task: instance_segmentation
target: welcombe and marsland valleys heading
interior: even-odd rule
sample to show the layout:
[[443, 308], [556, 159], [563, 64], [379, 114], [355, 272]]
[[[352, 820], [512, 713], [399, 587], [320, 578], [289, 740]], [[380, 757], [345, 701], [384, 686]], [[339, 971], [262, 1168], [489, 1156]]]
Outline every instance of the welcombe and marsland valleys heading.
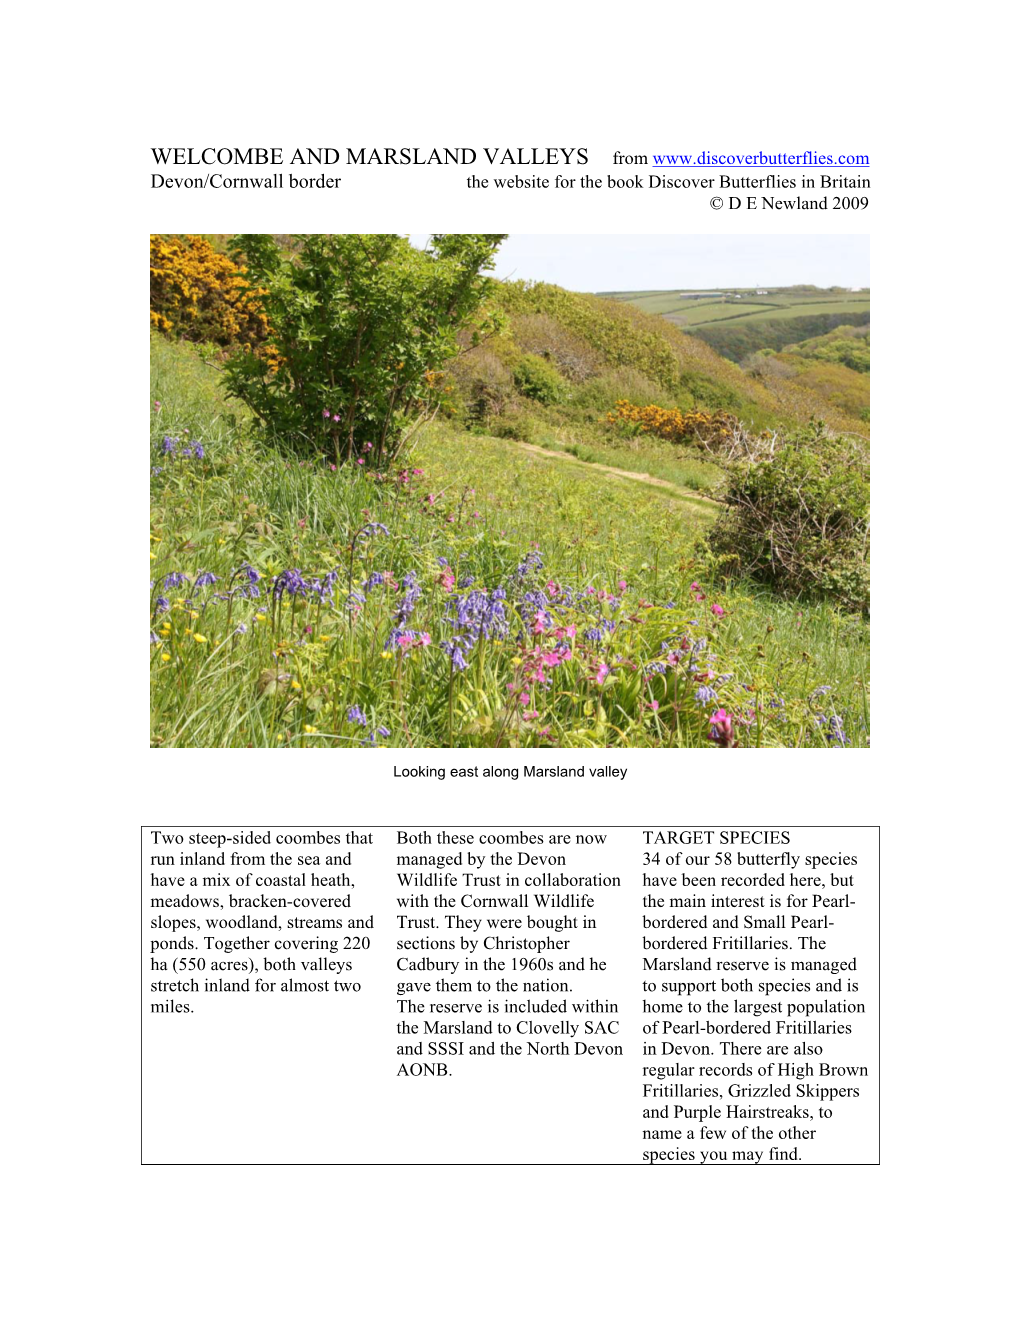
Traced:
[[[336, 165], [342, 163], [350, 165], [471, 165], [479, 159], [479, 151], [470, 147], [360, 147], [356, 148], [316, 147], [296, 148], [285, 162], [282, 147], [151, 147], [157, 165], [254, 165], [258, 166], [292, 164]], [[587, 164], [588, 150], [582, 147], [484, 147], [480, 152], [490, 165], [499, 164], [521, 166]]]

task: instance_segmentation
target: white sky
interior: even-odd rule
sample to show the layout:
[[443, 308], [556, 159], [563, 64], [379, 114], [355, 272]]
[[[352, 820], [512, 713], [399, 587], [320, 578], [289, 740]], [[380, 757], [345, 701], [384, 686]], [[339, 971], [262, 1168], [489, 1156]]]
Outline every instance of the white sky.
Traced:
[[[737, 286], [771, 287], [803, 283], [854, 287], [870, 285], [869, 238], [865, 234], [806, 235], [511, 235], [500, 248], [494, 273], [501, 278], [543, 280], [580, 292]], [[427, 240], [427, 235], [410, 235], [419, 246]]]

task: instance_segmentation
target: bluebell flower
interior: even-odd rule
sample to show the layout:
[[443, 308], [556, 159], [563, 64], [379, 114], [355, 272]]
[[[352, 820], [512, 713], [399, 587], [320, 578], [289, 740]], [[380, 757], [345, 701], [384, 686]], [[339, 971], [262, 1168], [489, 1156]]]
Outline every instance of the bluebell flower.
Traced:
[[823, 716], [816, 717], [818, 724], [823, 729], [827, 742], [836, 743], [841, 746], [847, 746], [847, 739], [844, 731], [842, 718], [834, 714], [827, 719]]
[[467, 659], [464, 651], [462, 638], [454, 638], [440, 643], [441, 650], [450, 657], [453, 670], [458, 673], [467, 667]]
[[156, 612], [161, 614], [168, 611], [170, 607], [170, 602], [166, 597], [161, 595], [156, 599]]
[[282, 571], [274, 580], [273, 594], [278, 601], [285, 592], [293, 596], [304, 595], [309, 587], [297, 569], [288, 569]]
[[197, 576], [193, 585], [197, 588], [213, 584], [219, 580], [212, 572], [203, 572]]
[[355, 541], [363, 536], [385, 535], [390, 536], [389, 528], [380, 522], [373, 522], [365, 525], [356, 533]]
[[347, 709], [347, 721], [364, 727], [367, 722], [366, 717], [360, 706], [354, 705]]
[[183, 585], [188, 579], [187, 575], [180, 572], [175, 571], [168, 574], [164, 579], [164, 589], [169, 589]]
[[700, 685], [696, 690], [694, 694], [694, 699], [697, 704], [703, 706], [718, 700], [718, 695], [710, 686], [704, 685]]

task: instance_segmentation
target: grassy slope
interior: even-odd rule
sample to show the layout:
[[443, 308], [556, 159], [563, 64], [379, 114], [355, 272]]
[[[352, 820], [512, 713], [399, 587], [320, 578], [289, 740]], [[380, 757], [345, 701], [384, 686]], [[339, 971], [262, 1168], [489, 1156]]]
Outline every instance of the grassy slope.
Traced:
[[[234, 426], [244, 415], [222, 399], [216, 371], [188, 347], [153, 340], [152, 391], [163, 407], [150, 427], [154, 458], [151, 573], [158, 586], [168, 572], [214, 572], [222, 585], [244, 559], [256, 564], [264, 576], [297, 565], [306, 574], [348, 564], [352, 534], [368, 520], [386, 521], [392, 535], [359, 542], [355, 581], [370, 571], [417, 572], [426, 592], [418, 611], [439, 637], [447, 598], [435, 584], [444, 557], [462, 582], [468, 574], [489, 587], [508, 578], [529, 549], [538, 543], [546, 559], [541, 577], [604, 589], [626, 579], [634, 598], [687, 600], [694, 571], [712, 589], [702, 561], [695, 570], [697, 540], [713, 515], [712, 505], [602, 475], [581, 464], [551, 463], [507, 439], [466, 434], [449, 425], [430, 428], [409, 461], [425, 470], [419, 497], [260, 450]], [[458, 744], [494, 742], [512, 661], [495, 653], [483, 657], [475, 684], [457, 682], [451, 704], [446, 661], [435, 645], [415, 657], [396, 687], [393, 662], [379, 659], [393, 601], [371, 597], [361, 632], [345, 632], [344, 615], [326, 610], [307, 647], [274, 659], [269, 632], [252, 616], [267, 600], [239, 605], [228, 626], [225, 605], [204, 594], [192, 620], [182, 600], [187, 586], [152, 626], [162, 629], [152, 655], [152, 737], [160, 746], [358, 746], [364, 731], [343, 718], [348, 705], [356, 703], [392, 733], [390, 745], [444, 745], [452, 726]], [[791, 713], [820, 685], [833, 687], [814, 706], [841, 713], [854, 746], [867, 742], [868, 627], [824, 607], [776, 601], [758, 589], [716, 582], [713, 597], [725, 605], [725, 618], [711, 622], [713, 643], [741, 680], [780, 687]], [[543, 717], [559, 745], [706, 745], [706, 713], [665, 726], [643, 706], [622, 669], [614, 692], [565, 676]], [[205, 445], [205, 460], [167, 461], [158, 456], [162, 435], [185, 432]], [[824, 745], [811, 720], [790, 737], [798, 744]], [[303, 614], [284, 620], [287, 637], [304, 643]], [[249, 630], [234, 643], [229, 634], [240, 619]], [[420, 497], [426, 492], [439, 496], [434, 510]], [[529, 725], [500, 744], [527, 738]], [[767, 731], [766, 743], [784, 735], [778, 728]], [[277, 689], [280, 673], [298, 675]]]

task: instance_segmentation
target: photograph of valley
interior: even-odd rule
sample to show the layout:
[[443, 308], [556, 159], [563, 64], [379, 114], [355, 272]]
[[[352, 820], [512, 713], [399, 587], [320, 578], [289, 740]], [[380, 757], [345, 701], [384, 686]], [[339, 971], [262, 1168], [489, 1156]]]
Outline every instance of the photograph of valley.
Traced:
[[857, 235], [569, 236], [326, 234], [150, 235], [150, 745], [303, 749], [517, 748], [810, 749], [869, 748], [870, 300], [868, 239]]

